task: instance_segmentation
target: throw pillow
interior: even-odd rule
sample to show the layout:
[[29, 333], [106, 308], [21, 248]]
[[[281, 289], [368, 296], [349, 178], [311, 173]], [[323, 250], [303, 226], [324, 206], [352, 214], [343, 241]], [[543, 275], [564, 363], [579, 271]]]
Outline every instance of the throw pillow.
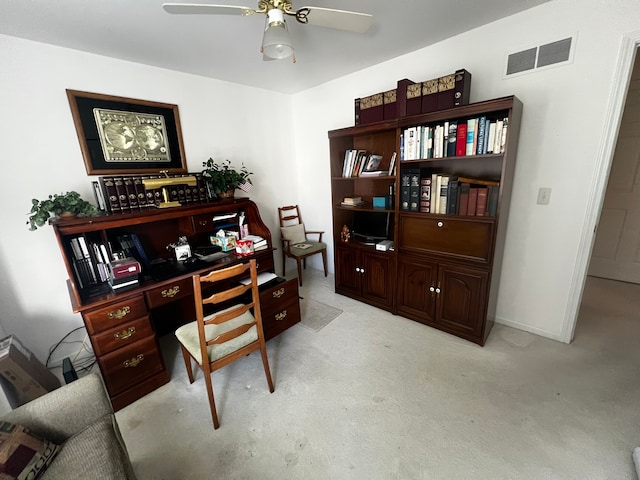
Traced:
[[289, 241], [291, 245], [302, 243], [306, 241], [305, 229], [303, 223], [287, 227], [281, 227], [281, 232], [282, 238]]
[[0, 420], [0, 479], [38, 479], [44, 473], [54, 457], [58, 452], [60, 447], [52, 442], [46, 440], [35, 434], [25, 427]]

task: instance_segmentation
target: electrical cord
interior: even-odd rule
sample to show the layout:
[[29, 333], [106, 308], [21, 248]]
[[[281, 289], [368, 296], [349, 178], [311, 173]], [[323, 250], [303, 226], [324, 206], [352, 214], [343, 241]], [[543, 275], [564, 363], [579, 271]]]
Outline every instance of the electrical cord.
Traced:
[[49, 349], [49, 353], [44, 366], [50, 369], [55, 368], [59, 368], [61, 365], [50, 366], [51, 358], [53, 354], [62, 344], [81, 343], [81, 347], [79, 351], [74, 358], [74, 361], [77, 360], [83, 349], [92, 355], [88, 360], [92, 363], [88, 364], [83, 361], [78, 369], [82, 369], [84, 368], [90, 370], [95, 362], [96, 362], [94, 353], [87, 348], [86, 341], [87, 336], [85, 333], [85, 338], [81, 341], [66, 341], [67, 338], [74, 333], [79, 330], [85, 329], [85, 326], [81, 326], [73, 329], [66, 334], [54, 345]]

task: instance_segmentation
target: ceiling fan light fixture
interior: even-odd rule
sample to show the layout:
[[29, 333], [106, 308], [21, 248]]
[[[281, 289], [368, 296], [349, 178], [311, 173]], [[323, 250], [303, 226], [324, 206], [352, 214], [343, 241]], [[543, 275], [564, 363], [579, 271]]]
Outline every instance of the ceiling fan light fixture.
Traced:
[[292, 57], [294, 50], [291, 37], [288, 32], [284, 18], [284, 13], [280, 10], [275, 8], [268, 11], [267, 16], [267, 26], [264, 33], [262, 45], [263, 55], [271, 59], [284, 59]]

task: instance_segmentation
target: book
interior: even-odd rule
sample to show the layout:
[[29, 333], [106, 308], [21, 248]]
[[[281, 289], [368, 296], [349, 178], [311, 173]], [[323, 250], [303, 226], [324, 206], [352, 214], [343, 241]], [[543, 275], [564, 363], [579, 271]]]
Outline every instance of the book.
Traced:
[[[507, 139], [508, 125], [508, 120], [506, 117], [503, 121], [502, 136], [501, 134], [500, 148], [499, 153], [504, 153]], [[499, 152], [494, 152], [497, 153]]]
[[364, 205], [365, 203], [364, 201], [352, 202], [348, 202], [342, 201], [341, 204], [341, 206], [345, 206], [349, 207], [358, 206]]
[[118, 195], [116, 190], [114, 181], [114, 177], [110, 176], [102, 176], [104, 177], [99, 177], [99, 181], [105, 194], [105, 196], [107, 211], [111, 213], [120, 213], [121, 211], [120, 203], [118, 199]]
[[385, 175], [388, 173], [386, 171], [378, 170], [376, 171], [364, 171], [359, 174], [359, 176], [380, 176]]
[[431, 197], [431, 213], [439, 213], [439, 203], [440, 195], [439, 195], [441, 184], [441, 175], [434, 173], [432, 174]]
[[457, 136], [458, 121], [450, 121], [448, 127], [449, 132], [448, 133], [447, 151], [446, 154], [447, 157], [451, 157], [456, 156]]
[[443, 175], [439, 177], [440, 185], [439, 193], [438, 210], [436, 213], [443, 214], [447, 214], [447, 206], [448, 186], [450, 178], [448, 175]]
[[500, 153], [502, 135], [503, 125], [504, 122], [501, 119], [496, 121], [495, 141], [494, 144], [493, 149], [493, 153], [497, 154]]
[[447, 202], [446, 213], [450, 215], [455, 215], [458, 213], [459, 187], [459, 182], [457, 177], [451, 177], [448, 183]]
[[101, 186], [99, 181], [92, 181], [92, 185], [95, 199], [99, 210], [103, 212], [107, 212], [106, 200]]
[[431, 204], [431, 187], [432, 179], [430, 174], [429, 176], [421, 177], [420, 182], [420, 204], [419, 211], [425, 213], [429, 213]]
[[410, 169], [401, 171], [400, 183], [401, 187], [400, 210], [408, 211], [410, 202]]
[[117, 197], [120, 207], [119, 211], [122, 213], [126, 213], [130, 212], [128, 197], [123, 177], [119, 176], [117, 177], [113, 177], [113, 181]]
[[484, 153], [485, 132], [486, 130], [486, 116], [481, 116], [478, 118], [477, 129], [477, 144], [476, 153], [479, 155]]
[[478, 188], [477, 202], [476, 207], [476, 216], [487, 216], [487, 201], [488, 191], [487, 187]]
[[442, 144], [441, 149], [442, 147], [442, 157], [446, 157], [448, 152], [448, 148], [449, 126], [449, 121], [445, 121], [442, 128], [442, 136], [443, 134]]
[[458, 204], [459, 204], [458, 214], [462, 216], [467, 215], [469, 199], [470, 185], [469, 183], [461, 182], [459, 185], [459, 189], [460, 193], [459, 200]]
[[433, 142], [434, 128], [430, 126], [426, 127], [426, 131], [425, 134], [426, 140], [425, 151], [424, 153], [425, 157], [423, 158], [433, 158]]
[[420, 205], [420, 169], [412, 169], [410, 173], [410, 190], [409, 211], [419, 211]]
[[474, 145], [475, 131], [477, 119], [467, 119], [467, 133], [465, 154], [468, 156], [474, 154]]
[[499, 196], [499, 187], [495, 186], [488, 187], [487, 211], [488, 216], [492, 217], [496, 217], [497, 213], [498, 204]]
[[494, 121], [495, 122], [490, 122], [489, 127], [489, 133], [487, 142], [487, 146], [486, 153], [490, 154], [494, 152], [495, 139], [496, 131], [496, 122]]
[[471, 187], [469, 191], [469, 198], [467, 211], [467, 215], [470, 216], [475, 216], [476, 214], [477, 201], [478, 193], [478, 187]]
[[352, 197], [344, 197], [343, 199], [343, 203], [357, 203], [362, 202], [362, 197], [360, 196], [356, 196]]
[[457, 127], [456, 149], [455, 156], [466, 156], [466, 149], [467, 127], [467, 122], [461, 121]]
[[388, 175], [390, 176], [395, 175], [395, 166], [396, 156], [396, 152], [393, 152], [389, 164]]

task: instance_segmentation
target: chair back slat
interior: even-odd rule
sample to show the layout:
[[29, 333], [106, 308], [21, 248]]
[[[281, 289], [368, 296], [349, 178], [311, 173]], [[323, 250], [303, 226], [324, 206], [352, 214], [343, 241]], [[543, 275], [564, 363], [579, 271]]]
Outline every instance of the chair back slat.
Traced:
[[203, 304], [216, 304], [224, 302], [244, 294], [246, 291], [251, 289], [251, 283], [246, 285], [240, 285], [235, 287], [231, 289], [220, 292], [215, 293], [203, 300]]
[[303, 222], [300, 211], [298, 205], [290, 205], [292, 206], [278, 207], [280, 225], [281, 227], [290, 226], [290, 223], [295, 220], [295, 224], [299, 224]]
[[211, 271], [210, 273], [206, 275], [200, 276], [200, 282], [216, 282], [233, 277], [237, 276], [241, 274], [250, 269], [250, 264], [239, 264], [233, 266], [221, 269]]
[[253, 307], [253, 303], [249, 304], [240, 304], [228, 310], [223, 311], [212, 315], [203, 319], [203, 323], [206, 325], [213, 324], [219, 325], [246, 313], [249, 309]]
[[255, 322], [251, 322], [253, 323], [244, 324], [229, 331], [225, 332], [206, 342], [206, 345], [209, 346], [216, 344], [221, 344], [238, 337], [246, 333], [249, 329], [255, 325]]

